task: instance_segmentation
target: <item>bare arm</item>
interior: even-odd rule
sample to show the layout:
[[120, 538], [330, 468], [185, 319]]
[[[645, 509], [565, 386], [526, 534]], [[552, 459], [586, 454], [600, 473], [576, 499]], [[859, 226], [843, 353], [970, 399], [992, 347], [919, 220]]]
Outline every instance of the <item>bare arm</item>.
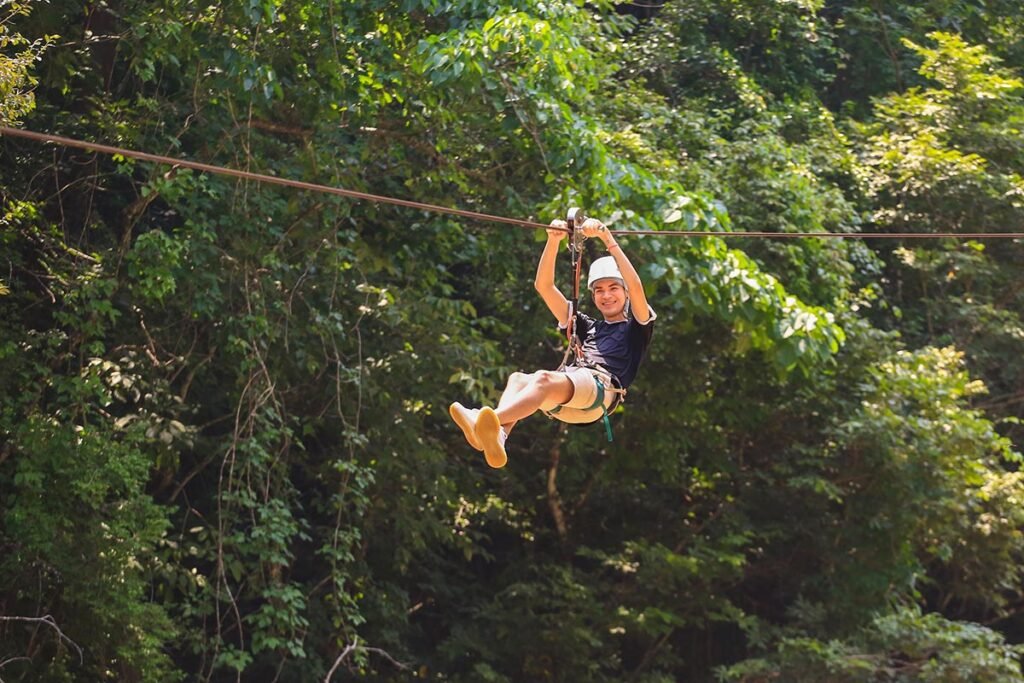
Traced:
[[650, 308], [639, 275], [614, 237], [601, 222], [592, 218], [586, 220], [581, 227], [585, 236], [589, 238], [597, 237], [601, 239], [609, 253], [614, 259], [623, 277], [625, 287], [630, 298], [632, 315], [640, 324], [645, 324], [651, 319]]
[[[560, 325], [564, 327], [568, 325], [568, 314], [569, 302], [557, 287], [554, 280], [556, 257], [561, 241], [567, 237], [567, 233], [560, 230], [548, 230], [548, 237], [538, 264], [534, 285], [543, 300]], [[565, 221], [555, 220], [551, 224], [554, 228], [567, 228]]]

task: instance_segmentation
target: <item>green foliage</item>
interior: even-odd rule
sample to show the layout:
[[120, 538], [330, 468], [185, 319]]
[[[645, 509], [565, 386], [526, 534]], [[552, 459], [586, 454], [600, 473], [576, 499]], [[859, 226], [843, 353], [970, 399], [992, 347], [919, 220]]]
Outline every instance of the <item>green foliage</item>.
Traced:
[[[1024, 162], [1018, 128], [1024, 116], [1022, 81], [981, 46], [972, 46], [951, 34], [931, 33], [934, 49], [907, 42], [921, 60], [920, 75], [935, 80], [929, 88], [915, 88], [879, 101], [877, 121], [863, 128], [865, 184], [875, 204], [873, 219], [881, 227], [917, 231], [1005, 231], [1021, 221]], [[1010, 349], [1019, 346], [1021, 324], [1016, 269], [1019, 248], [1014, 242], [992, 244], [933, 244], [897, 249], [887, 259], [894, 277], [891, 297], [903, 316], [903, 328], [911, 340], [937, 344], [954, 344], [968, 351], [969, 363], [991, 389], [996, 417], [1015, 414], [1004, 402], [1016, 394], [1022, 369]]]
[[[162, 608], [145, 600], [146, 576], [155, 566], [154, 550], [167, 531], [165, 513], [142, 491], [152, 462], [139, 445], [149, 440], [124, 440], [103, 425], [60, 425], [51, 417], [35, 416], [6, 432], [14, 462], [13, 473], [5, 492], [3, 536], [13, 546], [3, 559], [4, 589], [11, 612], [25, 614], [41, 603], [48, 612], [56, 613], [72, 642], [92, 642], [97, 632], [109, 642], [105, 647], [90, 646], [84, 666], [78, 666], [76, 655], [55, 638], [38, 650], [40, 657], [27, 664], [14, 664], [14, 673], [39, 680], [61, 680], [61, 671], [78, 671], [97, 680], [118, 680], [131, 675], [147, 681], [169, 680], [171, 667], [163, 648], [176, 631]], [[23, 645], [31, 631], [17, 628], [9, 642]]]
[[[5, 444], [0, 464], [3, 474], [3, 520], [0, 537], [7, 550], [2, 559], [7, 614], [34, 617], [39, 608], [52, 615], [71, 643], [91, 643], [83, 662], [58, 639], [34, 645], [30, 629], [16, 629], [9, 642], [28, 649], [29, 660], [12, 664], [13, 673], [40, 680], [62, 680], [67, 671], [79, 671], [95, 680], [115, 680], [130, 676], [153, 681], [174, 679], [163, 646], [176, 630], [161, 607], [144, 599], [148, 578], [159, 564], [157, 551], [168, 530], [166, 510], [145, 492], [153, 468], [186, 434], [161, 389], [151, 385], [129, 350], [116, 361], [86, 354], [106, 352], [101, 340], [105, 328], [116, 321], [105, 280], [96, 277], [98, 262], [80, 253], [61, 254], [53, 237], [26, 229], [25, 240], [8, 233], [7, 246], [16, 248], [34, 240], [51, 258], [47, 272], [59, 275], [43, 293], [74, 303], [55, 310], [47, 327], [30, 327], [7, 309], [3, 322], [2, 378], [5, 386], [24, 389], [7, 397], [0, 415]], [[39, 296], [22, 288], [20, 278], [9, 297], [16, 307], [31, 310]]]
[[916, 55], [902, 47], [905, 40], [920, 41], [929, 33], [937, 30], [958, 34], [971, 44], [985, 44], [996, 54], [1019, 64], [1021, 55], [1019, 42], [1008, 37], [1020, 31], [1021, 17], [1015, 10], [1013, 0], [947, 2], [943, 0], [920, 2], [852, 2], [837, 8], [834, 24], [837, 28], [835, 44], [839, 51], [836, 78], [828, 94], [830, 103], [836, 108], [843, 107], [864, 117], [870, 116], [871, 99], [919, 85]]
[[[46, 36], [31, 42], [22, 35], [11, 30], [10, 24], [17, 16], [29, 14], [30, 6], [20, 2], [2, 2], [0, 6], [0, 125], [12, 126], [22, 117], [31, 112], [35, 105], [32, 89], [37, 82], [30, 68], [40, 59], [44, 50], [57, 37]], [[0, 216], [0, 226], [5, 230], [24, 213], [32, 210], [32, 204], [5, 201]], [[8, 285], [0, 278], [0, 297], [10, 293]]]
[[877, 122], [865, 129], [871, 136], [864, 160], [870, 172], [869, 190], [881, 207], [874, 219], [883, 224], [922, 229], [962, 229], [981, 230], [990, 225], [998, 231], [1019, 207], [1015, 198], [1021, 191], [1019, 146], [1016, 141], [1016, 123], [1022, 115], [1022, 81], [995, 66], [998, 61], [979, 46], [969, 46], [956, 36], [933, 32], [929, 37], [938, 44], [934, 50], [907, 43], [924, 59], [919, 71], [924, 76], [938, 80], [939, 88], [913, 89], [879, 102]]
[[[911, 591], [923, 568], [918, 564], [933, 559], [947, 564], [964, 580], [971, 581], [958, 563], [971, 561], [974, 543], [983, 542], [971, 528], [985, 525], [994, 513], [997, 519], [1008, 513], [1005, 502], [988, 491], [1020, 486], [1017, 478], [1002, 471], [1005, 464], [1018, 458], [994, 431], [991, 423], [976, 412], [962, 408], [966, 399], [984, 389], [979, 381], [971, 381], [962, 368], [961, 355], [951, 349], [927, 349], [914, 353], [902, 352], [873, 369], [870, 389], [862, 395], [860, 409], [838, 425], [833, 438], [844, 460], [841, 471], [849, 491], [846, 497], [848, 513], [860, 518], [849, 539], [856, 547], [869, 539], [872, 547], [855, 551], [866, 555], [856, 580], [867, 590], [888, 591], [901, 584]], [[1021, 539], [1010, 524], [992, 530], [998, 541], [1014, 548], [1002, 556], [986, 554], [986, 575], [960, 595], [988, 596], [998, 602], [999, 589], [990, 594], [991, 575], [1016, 575]], [[842, 573], [853, 569], [837, 563], [835, 571]], [[881, 571], [874, 577], [868, 567], [876, 564]], [[902, 577], [891, 572], [901, 565]]]
[[720, 242], [709, 242], [700, 257], [683, 260], [667, 254], [647, 269], [647, 281], [664, 286], [670, 294], [669, 309], [673, 318], [683, 325], [694, 325], [694, 318], [705, 316], [731, 322], [735, 350], [741, 354], [752, 348], [767, 352], [773, 365], [782, 373], [791, 370], [799, 364], [806, 371], [835, 354], [844, 338], [843, 330], [834, 322], [832, 314], [820, 308], [805, 305], [789, 294], [774, 277], [758, 272], [755, 264], [741, 251], [728, 249]]
[[44, 36], [31, 41], [22, 35], [11, 30], [10, 24], [17, 16], [29, 14], [30, 4], [26, 2], [7, 0], [0, 5], [0, 125], [10, 126], [32, 111], [35, 104], [32, 90], [37, 81], [32, 72], [32, 67], [41, 57], [46, 48], [55, 40], [56, 36]]
[[759, 0], [752, 2], [712, 2], [666, 3], [662, 15], [636, 41], [633, 70], [650, 80], [653, 88], [675, 100], [692, 97], [715, 99], [731, 113], [748, 114], [763, 109], [772, 92], [791, 92], [822, 87], [835, 76], [829, 73], [828, 62], [835, 50], [832, 45], [834, 30], [821, 11], [826, 3], [816, 0], [789, 2], [774, 0]]
[[[507, 469], [491, 471], [446, 419], [450, 400], [494, 404], [509, 371], [555, 367], [562, 340], [531, 288], [540, 234], [10, 140], [1, 149], [0, 386], [0, 616], [52, 617], [68, 638], [0, 621], [0, 675], [6, 680], [276, 680], [371, 679], [610, 681], [735, 680], [1018, 680], [1022, 553], [1021, 476], [1014, 418], [1021, 365], [1016, 246], [972, 243], [889, 245], [833, 240], [753, 241], [730, 233], [1011, 228], [1020, 222], [1020, 16], [1013, 3], [672, 2], [652, 21], [635, 22], [606, 2], [499, 0], [136, 2], [90, 6], [56, 0], [0, 28], [16, 50], [40, 50], [55, 30], [66, 36], [36, 63], [24, 55], [9, 82], [24, 95], [39, 78], [31, 127], [286, 177], [544, 221], [578, 204], [619, 230], [658, 314], [654, 344], [608, 444], [600, 429], [567, 429], [537, 417], [515, 427]], [[628, 235], [657, 229], [717, 231], [716, 239]], [[945, 11], [965, 32], [927, 35]]]
[[823, 641], [810, 638], [789, 638], [782, 641], [773, 657], [743, 663], [721, 670], [720, 680], [752, 682], [778, 678], [803, 683], [826, 681], [839, 683], [886, 680], [914, 683], [962, 681], [986, 681], [1009, 683], [1021, 680], [1020, 662], [1021, 647], [1007, 644], [1003, 636], [981, 625], [947, 620], [936, 614], [924, 614], [914, 607], [904, 607], [877, 617], [856, 636], [848, 640]]

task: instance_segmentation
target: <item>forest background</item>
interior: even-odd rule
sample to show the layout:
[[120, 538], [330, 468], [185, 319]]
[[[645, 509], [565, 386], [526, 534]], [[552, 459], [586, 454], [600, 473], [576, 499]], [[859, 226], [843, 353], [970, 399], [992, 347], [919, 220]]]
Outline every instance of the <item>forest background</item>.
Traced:
[[[659, 315], [652, 349], [608, 443], [601, 428], [570, 428], [537, 416], [515, 429], [507, 468], [491, 471], [446, 417], [448, 402], [493, 403], [509, 371], [556, 367], [562, 343], [531, 283], [544, 233], [175, 169], [4, 136], [0, 151], [0, 679], [7, 681], [229, 681], [392, 680], [483, 681], [1024, 681], [1024, 484], [1020, 472], [1024, 391], [1024, 251], [1020, 240], [622, 237]], [[1024, 15], [1017, 0], [684, 0], [620, 6], [606, 0], [103, 0], [0, 3], [0, 120], [8, 125], [311, 182], [546, 222], [578, 204], [616, 229], [802, 232], [1003, 232], [1024, 230]]]

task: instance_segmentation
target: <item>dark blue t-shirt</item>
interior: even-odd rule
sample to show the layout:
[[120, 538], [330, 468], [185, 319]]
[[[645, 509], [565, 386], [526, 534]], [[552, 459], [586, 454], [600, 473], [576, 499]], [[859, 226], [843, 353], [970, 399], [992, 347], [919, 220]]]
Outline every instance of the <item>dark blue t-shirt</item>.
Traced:
[[630, 314], [625, 321], [611, 322], [595, 319], [583, 313], [579, 313], [577, 317], [578, 332], [584, 355], [588, 360], [603, 367], [616, 377], [624, 388], [629, 386], [635, 378], [652, 338], [655, 313], [650, 309], [651, 316], [646, 324], [641, 324]]

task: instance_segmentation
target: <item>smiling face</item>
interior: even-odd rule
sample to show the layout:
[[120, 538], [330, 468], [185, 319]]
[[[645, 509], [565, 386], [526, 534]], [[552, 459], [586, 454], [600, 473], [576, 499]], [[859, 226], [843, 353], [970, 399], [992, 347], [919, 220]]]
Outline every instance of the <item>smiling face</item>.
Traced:
[[604, 278], [594, 282], [591, 289], [594, 303], [606, 321], [613, 322], [625, 319], [625, 308], [627, 301], [627, 293], [621, 281], [616, 278]]

